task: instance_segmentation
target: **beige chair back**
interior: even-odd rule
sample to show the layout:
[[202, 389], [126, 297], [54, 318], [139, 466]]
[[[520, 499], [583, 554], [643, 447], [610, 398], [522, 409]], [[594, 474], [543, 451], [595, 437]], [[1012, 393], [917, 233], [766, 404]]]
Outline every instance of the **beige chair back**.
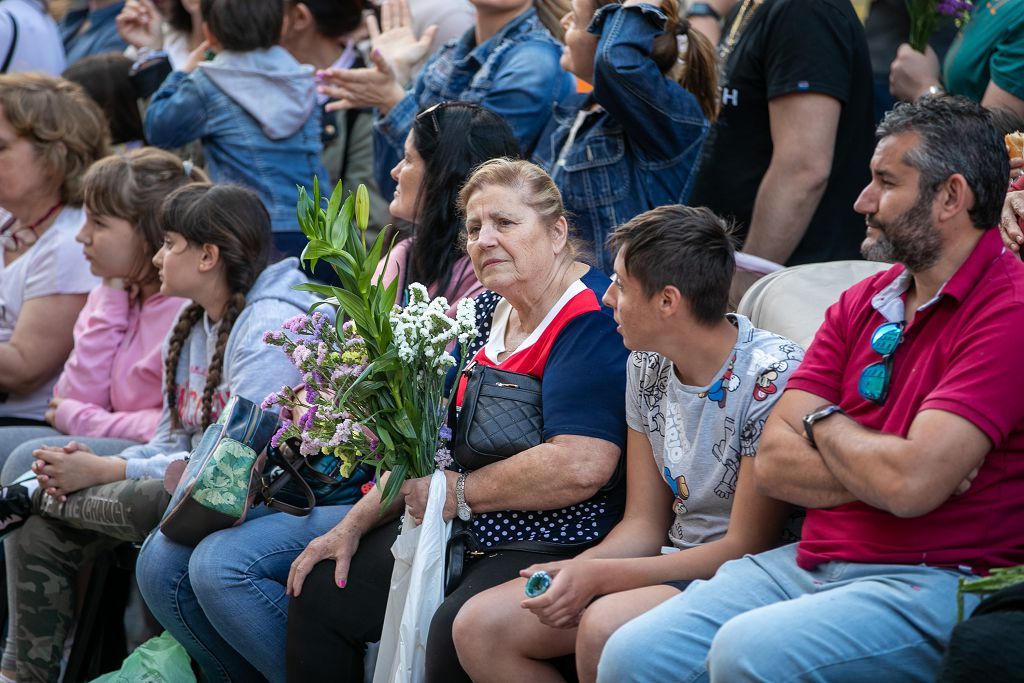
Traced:
[[890, 266], [890, 264], [862, 261], [836, 261], [790, 267], [761, 278], [747, 291], [737, 307], [737, 312], [749, 318], [755, 326], [789, 338], [807, 349], [824, 318], [827, 308], [838, 300], [841, 293], [858, 282]]

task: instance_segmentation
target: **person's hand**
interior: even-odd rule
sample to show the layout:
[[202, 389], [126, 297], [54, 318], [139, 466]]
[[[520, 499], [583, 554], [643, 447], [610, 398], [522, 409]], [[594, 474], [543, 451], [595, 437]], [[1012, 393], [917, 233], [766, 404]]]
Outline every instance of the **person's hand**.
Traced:
[[746, 292], [763, 274], [739, 269], [737, 268], [734, 273], [730, 290], [729, 303], [730, 309], [735, 309]]
[[912, 102], [925, 93], [932, 86], [940, 86], [939, 76], [940, 72], [939, 60], [933, 49], [929, 46], [923, 54], [914, 49], [909, 44], [905, 43], [898, 48], [896, 59], [891, 63], [889, 82], [891, 95], [898, 100]]
[[199, 64], [206, 60], [206, 53], [210, 48], [210, 42], [203, 40], [190, 54], [187, 60], [182, 66], [181, 70], [186, 73], [192, 73], [197, 68]]
[[1010, 166], [1010, 182], [1012, 183], [1024, 176], [1024, 157], [1018, 157], [1014, 158], [1011, 158], [1009, 162]]
[[380, 52], [395, 72], [396, 81], [405, 88], [411, 83], [413, 67], [426, 56], [437, 30], [437, 25], [430, 25], [418, 40], [413, 30], [412, 19], [407, 0], [385, 0], [381, 5], [381, 19], [379, 25], [375, 16], [371, 14], [367, 16], [366, 23], [372, 47]]
[[1024, 216], [1024, 191], [1010, 191], [1006, 196], [1002, 210], [999, 228], [1002, 239], [1006, 248], [1021, 256], [1021, 249], [1024, 244], [1024, 233], [1019, 222]]
[[376, 107], [383, 116], [404, 98], [406, 92], [398, 82], [393, 71], [379, 50], [375, 49], [370, 53], [373, 67], [353, 69], [330, 69], [318, 72], [317, 76], [320, 81], [319, 92], [335, 100], [326, 105], [327, 112], [353, 108]]
[[359, 536], [347, 530], [343, 522], [325, 534], [312, 540], [298, 557], [292, 562], [287, 580], [286, 591], [288, 595], [295, 597], [300, 595], [305, 579], [313, 568], [322, 560], [333, 559], [335, 563], [335, 584], [340, 588], [345, 588], [347, 581], [347, 575], [351, 560], [359, 545]]
[[115, 457], [101, 457], [75, 446], [82, 446], [76, 442], [72, 442], [62, 448], [43, 447], [32, 452], [36, 460], [32, 466], [40, 485], [47, 494], [64, 501], [67, 495], [91, 486], [122, 480], [125, 474], [125, 461]]
[[56, 428], [55, 422], [57, 410], [64, 399], [57, 397], [50, 398], [48, 405], [48, 409], [44, 415], [44, 420], [53, 427]]
[[578, 626], [584, 610], [599, 591], [600, 572], [592, 560], [575, 559], [557, 562], [533, 565], [520, 571], [520, 576], [527, 579], [537, 571], [546, 571], [553, 579], [547, 591], [538, 597], [524, 599], [520, 606], [532, 611], [542, 624], [553, 628], [566, 629]]
[[162, 18], [154, 4], [149, 0], [127, 0], [122, 10], [116, 18], [116, 26], [118, 34], [127, 43], [137, 48], [159, 49], [163, 46]]
[[[407, 513], [411, 515], [417, 525], [422, 524], [428, 500], [428, 496], [432, 477], [428, 476], [405, 481], [400, 490], [399, 495], [404, 497]], [[443, 511], [443, 518], [445, 522], [452, 520], [456, 516], [457, 506], [455, 494], [455, 486], [459, 475], [455, 471], [445, 470], [447, 484], [445, 505]]]

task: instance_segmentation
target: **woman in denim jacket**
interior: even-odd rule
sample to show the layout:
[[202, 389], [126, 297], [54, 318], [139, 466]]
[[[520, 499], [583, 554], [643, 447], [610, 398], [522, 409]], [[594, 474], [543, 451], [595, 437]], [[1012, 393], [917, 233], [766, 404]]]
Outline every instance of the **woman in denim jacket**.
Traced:
[[[564, 196], [567, 209], [573, 213], [579, 236], [593, 244], [598, 268], [611, 274], [613, 257], [603, 246], [613, 227], [659, 205], [686, 203], [707, 130], [719, 111], [714, 47], [680, 15], [678, 0], [573, 0], [572, 11], [561, 20], [566, 31], [562, 66], [594, 87], [592, 93], [578, 95], [559, 105], [534, 155], [534, 161], [550, 172]], [[688, 48], [679, 53], [683, 37]]]
[[[461, 101], [479, 104], [502, 116], [512, 129], [526, 158], [532, 153], [550, 117], [553, 105], [569, 96], [573, 90], [573, 78], [559, 66], [561, 46], [542, 22], [534, 5], [548, 5], [538, 0], [471, 0], [476, 8], [476, 25], [457, 40], [450, 41], [430, 58], [407, 92], [400, 86], [384, 56], [375, 49], [371, 56], [375, 68], [342, 70], [332, 69], [317, 74], [322, 80], [320, 91], [339, 101], [327, 106], [329, 110], [369, 106], [377, 109], [374, 131], [374, 175], [382, 194], [389, 197], [395, 185], [389, 174], [402, 156], [404, 143], [417, 112], [444, 101]], [[502, 24], [497, 24], [504, 17], [511, 17]]]

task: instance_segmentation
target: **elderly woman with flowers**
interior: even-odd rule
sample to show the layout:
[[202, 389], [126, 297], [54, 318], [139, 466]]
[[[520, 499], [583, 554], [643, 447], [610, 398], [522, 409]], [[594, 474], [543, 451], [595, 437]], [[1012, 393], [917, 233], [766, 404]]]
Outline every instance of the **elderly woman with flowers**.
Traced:
[[[452, 623], [460, 608], [473, 594], [516, 577], [521, 569], [537, 561], [569, 558], [601, 539], [621, 516], [625, 490], [615, 476], [625, 437], [624, 395], [626, 354], [611, 316], [598, 302], [610, 283], [608, 278], [577, 260], [559, 192], [546, 172], [527, 162], [495, 159], [477, 168], [459, 194], [466, 221], [465, 243], [478, 278], [489, 291], [476, 298], [476, 326], [481, 333], [465, 355], [478, 365], [531, 375], [542, 382], [544, 442], [501, 461], [467, 472], [454, 463], [447, 471], [446, 520], [459, 513], [483, 553], [467, 556], [463, 577], [435, 614], [427, 640], [427, 680], [466, 681], [452, 643]], [[397, 498], [384, 507], [378, 488], [359, 501], [337, 527], [313, 541], [293, 564], [287, 587], [293, 596], [289, 609], [287, 664], [289, 680], [362, 680], [364, 643], [380, 640], [393, 562], [390, 548], [399, 530], [396, 520], [404, 505], [415, 519], [423, 517], [430, 478], [405, 481]], [[463, 398], [464, 378], [453, 391], [457, 406]]]

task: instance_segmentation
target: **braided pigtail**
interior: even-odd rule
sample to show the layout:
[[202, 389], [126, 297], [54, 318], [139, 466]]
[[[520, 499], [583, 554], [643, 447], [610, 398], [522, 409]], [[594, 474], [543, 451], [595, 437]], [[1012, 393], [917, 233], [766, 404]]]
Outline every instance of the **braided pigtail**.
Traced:
[[193, 302], [182, 311], [172, 331], [169, 342], [165, 362], [165, 388], [166, 402], [170, 415], [172, 429], [176, 430], [181, 427], [181, 419], [178, 411], [177, 400], [177, 388], [176, 373], [183, 346], [193, 327], [197, 324], [204, 313], [204, 309]]
[[[218, 388], [224, 380], [224, 358], [228, 340], [234, 324], [246, 305], [246, 296], [268, 264], [272, 239], [270, 216], [259, 197], [250, 190], [235, 185], [205, 185], [194, 183], [175, 190], [166, 200], [163, 207], [163, 222], [167, 230], [180, 234], [191, 246], [212, 245], [217, 247], [225, 285], [229, 295], [218, 328], [216, 344], [208, 365], [206, 382], [200, 404], [201, 427], [204, 431], [214, 420], [214, 399]], [[242, 340], [246, 344], [260, 344], [259, 338]], [[195, 319], [203, 312], [200, 308]]]
[[235, 293], [231, 297], [226, 307], [218, 329], [216, 346], [209, 364], [207, 378], [201, 403], [201, 427], [203, 431], [212, 423], [213, 399], [215, 393], [222, 380], [223, 374], [224, 356], [228, 340], [235, 321], [246, 305], [246, 296], [241, 293]]

